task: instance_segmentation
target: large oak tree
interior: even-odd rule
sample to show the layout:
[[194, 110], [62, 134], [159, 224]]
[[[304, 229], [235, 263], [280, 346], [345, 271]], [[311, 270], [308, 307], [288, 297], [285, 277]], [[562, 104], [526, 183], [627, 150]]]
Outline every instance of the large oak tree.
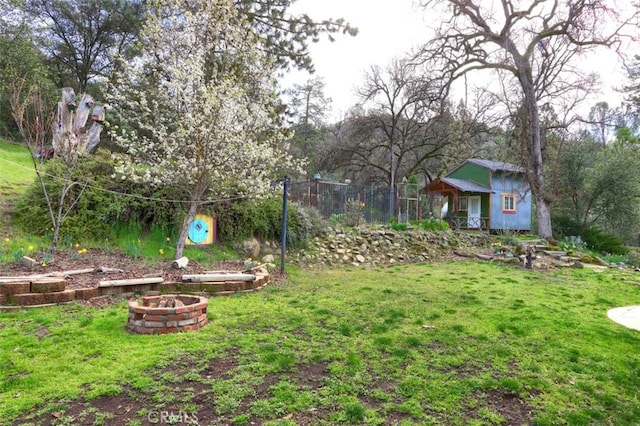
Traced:
[[443, 20], [436, 32], [436, 36], [424, 46], [423, 55], [430, 60], [440, 60], [442, 77], [450, 83], [471, 72], [478, 70], [495, 70], [504, 78], [505, 92], [521, 104], [519, 122], [523, 157], [536, 206], [538, 234], [543, 237], [552, 238], [552, 231], [549, 204], [551, 199], [546, 189], [540, 114], [540, 106], [547, 102], [553, 103], [565, 100], [569, 94], [591, 86], [585, 84], [578, 60], [598, 47], [617, 47], [626, 29], [637, 24], [639, 11], [637, 7], [609, 0], [521, 0], [501, 0], [494, 2], [474, 0], [423, 0], [420, 5], [437, 10], [436, 6], [442, 6]]

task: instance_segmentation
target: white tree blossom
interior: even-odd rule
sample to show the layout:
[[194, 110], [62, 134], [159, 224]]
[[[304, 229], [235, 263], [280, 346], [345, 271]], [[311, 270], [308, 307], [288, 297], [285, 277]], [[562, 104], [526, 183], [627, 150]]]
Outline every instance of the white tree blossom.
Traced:
[[266, 192], [277, 171], [294, 167], [294, 161], [286, 154], [285, 133], [277, 124], [275, 85], [273, 78], [274, 65], [257, 47], [255, 35], [243, 28], [236, 9], [231, 0], [166, 0], [151, 2], [145, 27], [141, 36], [142, 53], [139, 59], [123, 68], [123, 72], [110, 83], [110, 103], [121, 124], [113, 133], [114, 140], [130, 154], [130, 161], [119, 166], [117, 171], [132, 178], [155, 184], [171, 184], [183, 189], [190, 208], [179, 237], [176, 258], [181, 257], [189, 226], [201, 203], [216, 198], [234, 196], [260, 196]]

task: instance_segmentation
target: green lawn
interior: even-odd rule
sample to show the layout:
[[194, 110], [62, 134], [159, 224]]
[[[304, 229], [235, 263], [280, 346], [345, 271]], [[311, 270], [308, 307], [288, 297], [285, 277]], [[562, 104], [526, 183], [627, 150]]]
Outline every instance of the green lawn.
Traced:
[[639, 302], [640, 288], [629, 283], [637, 279], [627, 272], [566, 269], [552, 272], [529, 271], [485, 263], [463, 263], [433, 263], [373, 269], [293, 270], [286, 282], [267, 287], [263, 292], [209, 300], [209, 325], [197, 333], [155, 336], [130, 335], [123, 329], [128, 316], [125, 303], [99, 309], [73, 305], [0, 314], [0, 421], [39, 424], [146, 424], [161, 412], [187, 413], [201, 424], [437, 424], [632, 424], [640, 422], [638, 387], [640, 380], [640, 334], [611, 322], [606, 315], [607, 309]]
[[0, 199], [15, 199], [35, 178], [35, 173], [29, 151], [24, 145], [20, 145], [0, 140]]

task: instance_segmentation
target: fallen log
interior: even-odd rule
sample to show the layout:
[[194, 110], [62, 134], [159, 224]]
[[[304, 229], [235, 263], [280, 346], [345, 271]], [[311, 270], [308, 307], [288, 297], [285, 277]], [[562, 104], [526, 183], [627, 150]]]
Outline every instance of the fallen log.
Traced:
[[517, 257], [505, 257], [503, 258], [495, 258], [491, 260], [494, 262], [508, 264], [512, 264], [521, 263], [520, 259]]
[[150, 277], [148, 278], [131, 279], [111, 280], [103, 280], [99, 281], [98, 287], [129, 286], [145, 284], [150, 284], [163, 283], [164, 279], [161, 277]]
[[96, 272], [108, 274], [111, 273], [120, 273], [124, 272], [122, 269], [105, 267], [98, 267], [96, 270]]
[[87, 269], [82, 269], [70, 270], [61, 272], [62, 275], [65, 276], [82, 275], [80, 274], [92, 273], [96, 272], [96, 268], [85, 268]]
[[493, 256], [480, 254], [475, 254], [475, 257], [482, 260], [491, 261], [494, 259]]
[[184, 256], [180, 258], [173, 261], [172, 263], [172, 267], [175, 269], [185, 269], [189, 262], [189, 259], [186, 257]]
[[182, 275], [182, 282], [208, 282], [231, 281], [247, 281], [245, 282], [253, 281], [256, 279], [255, 275], [250, 274], [236, 273], [231, 273], [227, 274], [224, 273], [220, 274], [211, 274], [189, 275]]
[[465, 253], [453, 250], [455, 251], [453, 253], [458, 256], [468, 258], [473, 258], [474, 256], [474, 255], [469, 253]]
[[154, 272], [156, 273], [151, 273], [145, 274], [144, 273], [143, 278], [153, 278], [162, 277], [163, 275], [163, 273], [161, 272]]

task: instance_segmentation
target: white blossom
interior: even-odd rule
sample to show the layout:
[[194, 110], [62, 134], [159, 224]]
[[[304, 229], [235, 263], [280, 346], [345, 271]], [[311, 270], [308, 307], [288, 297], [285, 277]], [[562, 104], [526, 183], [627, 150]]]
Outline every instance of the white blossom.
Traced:
[[184, 189], [186, 200], [196, 204], [208, 199], [241, 193], [255, 197], [267, 192], [277, 170], [295, 167], [295, 161], [283, 151], [285, 131], [277, 127], [274, 117], [275, 94], [274, 67], [265, 53], [257, 48], [255, 36], [240, 24], [240, 16], [231, 0], [215, 0], [186, 2], [179, 0], [150, 1], [149, 15], [141, 35], [142, 57], [130, 64], [122, 64], [122, 72], [110, 82], [109, 101], [120, 122], [110, 130], [115, 141], [131, 155], [115, 169], [118, 174], [154, 184], [172, 184]]

